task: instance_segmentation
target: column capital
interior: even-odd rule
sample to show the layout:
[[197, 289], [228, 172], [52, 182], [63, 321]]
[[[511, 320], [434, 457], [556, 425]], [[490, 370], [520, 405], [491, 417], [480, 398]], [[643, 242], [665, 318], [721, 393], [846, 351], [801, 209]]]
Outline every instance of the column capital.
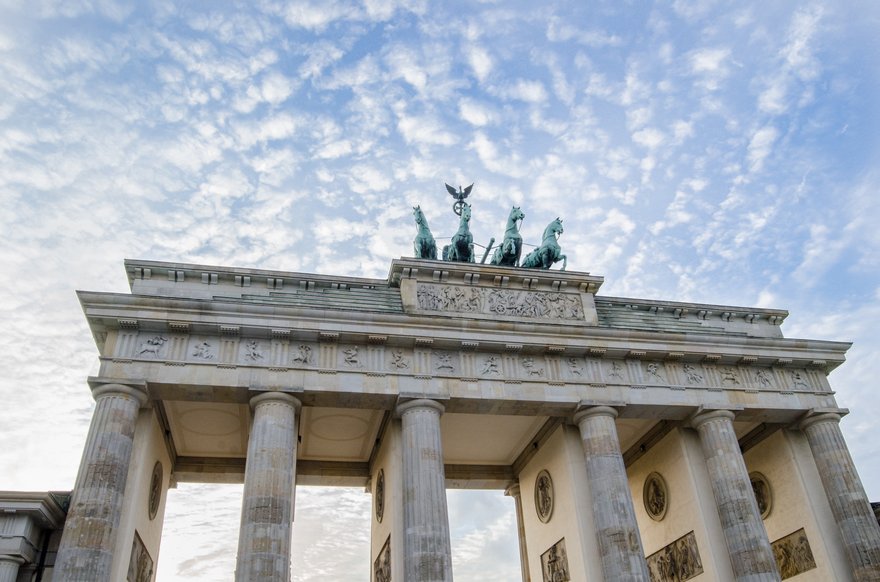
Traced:
[[849, 413], [849, 409], [812, 409], [797, 422], [797, 428], [803, 431], [811, 426], [821, 422], [830, 422], [839, 423], [843, 416]]
[[606, 405], [594, 405], [586, 407], [582, 407], [573, 415], [573, 422], [578, 425], [582, 420], [596, 416], [607, 416], [616, 419], [619, 414], [617, 408]]
[[503, 493], [507, 496], [517, 498], [521, 496], [521, 490], [520, 483], [517, 481], [508, 486]]
[[273, 391], [271, 392], [263, 392], [251, 397], [249, 403], [251, 408], [255, 409], [259, 404], [269, 402], [277, 402], [287, 404], [294, 407], [298, 413], [302, 406], [301, 400], [285, 392]]
[[395, 410], [395, 416], [402, 417], [407, 412], [417, 409], [428, 409], [436, 411], [441, 416], [445, 411], [445, 406], [436, 400], [428, 399], [421, 399], [411, 400], [398, 404]]
[[148, 397], [144, 386], [138, 386], [116, 383], [107, 383], [94, 386], [91, 391], [94, 399], [97, 401], [99, 398], [107, 396], [124, 396], [135, 399], [138, 403], [139, 407], [143, 407], [148, 402]]
[[702, 425], [709, 421], [717, 419], [726, 418], [732, 422], [735, 417], [735, 411], [728, 409], [700, 409], [693, 415], [689, 419], [688, 423], [692, 428], [697, 429]]
[[7, 554], [0, 554], [0, 562], [6, 561], [11, 562], [19, 566], [24, 565], [27, 561], [23, 557]]

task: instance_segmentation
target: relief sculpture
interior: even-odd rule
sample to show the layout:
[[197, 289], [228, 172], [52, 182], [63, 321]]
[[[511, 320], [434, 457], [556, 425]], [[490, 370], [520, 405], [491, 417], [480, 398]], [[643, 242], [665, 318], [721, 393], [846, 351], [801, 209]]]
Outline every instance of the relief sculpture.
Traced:
[[685, 363], [683, 366], [683, 370], [686, 376], [687, 380], [689, 384], [699, 384], [703, 382], [703, 375], [698, 372], [695, 366], [689, 363]]
[[256, 340], [250, 340], [245, 343], [244, 350], [244, 355], [245, 359], [254, 362], [260, 361], [264, 359], [264, 354], [260, 345]]
[[703, 573], [703, 568], [694, 532], [691, 531], [648, 557], [647, 561], [651, 582], [683, 582]]
[[204, 340], [203, 342], [196, 344], [192, 353], [193, 357], [204, 360], [211, 360], [215, 358], [214, 352], [212, 347], [210, 343]]
[[443, 371], [454, 372], [455, 368], [452, 357], [449, 353], [441, 352], [434, 352], [435, 362], [435, 371]]
[[775, 541], [771, 545], [780, 575], [783, 580], [790, 578], [817, 567], [805, 530], [801, 529]]
[[409, 359], [400, 350], [396, 350], [391, 353], [391, 360], [390, 364], [393, 368], [400, 369], [408, 369], [410, 365]]
[[545, 553], [541, 555], [541, 561], [543, 578], [543, 582], [566, 582], [571, 580], [570, 577], [564, 538], [549, 548]]
[[144, 545], [138, 533], [135, 532], [131, 553], [128, 571], [126, 578], [126, 582], [150, 582], [153, 580], [154, 568], [153, 560]]
[[374, 562], [374, 578], [375, 582], [391, 582], [391, 565], [390, 542], [390, 535], [386, 541]]
[[463, 313], [474, 313], [521, 318], [534, 318], [580, 320], [584, 319], [583, 306], [579, 295], [550, 292], [530, 291], [519, 291], [507, 289], [491, 289], [444, 285], [420, 284], [417, 293], [418, 307], [424, 310]]
[[312, 362], [312, 348], [307, 345], [299, 345], [296, 353], [292, 356], [291, 361], [294, 363], [298, 363], [304, 365], [310, 365]]
[[168, 339], [163, 336], [155, 336], [142, 343], [138, 352], [137, 356], [146, 355], [150, 355], [153, 357], [159, 359], [161, 351]]
[[530, 357], [522, 358], [521, 365], [526, 369], [528, 376], [533, 377], [531, 376], [543, 377], [545, 372], [544, 368], [537, 365], [534, 358]]

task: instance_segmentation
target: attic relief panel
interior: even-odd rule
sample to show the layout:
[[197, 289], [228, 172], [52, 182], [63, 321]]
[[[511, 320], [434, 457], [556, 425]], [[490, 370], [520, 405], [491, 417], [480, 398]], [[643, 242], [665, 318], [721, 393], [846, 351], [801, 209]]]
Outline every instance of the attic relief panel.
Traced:
[[579, 295], [562, 293], [503, 289], [493, 289], [447, 285], [419, 284], [417, 292], [418, 308], [427, 311], [465, 313], [516, 318], [579, 320], [585, 319], [582, 301]]

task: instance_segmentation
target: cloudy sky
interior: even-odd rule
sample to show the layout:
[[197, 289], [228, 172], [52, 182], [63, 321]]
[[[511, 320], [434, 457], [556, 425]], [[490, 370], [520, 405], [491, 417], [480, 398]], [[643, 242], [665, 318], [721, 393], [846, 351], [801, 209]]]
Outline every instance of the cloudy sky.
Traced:
[[[871, 499], [880, 501], [877, 359], [880, 321], [880, 117], [880, 34], [880, 4], [873, 0], [736, 2], [706, 0], [535, 2], [405, 0], [196, 2], [89, 0], [0, 0], [0, 367], [0, 489], [69, 489], [73, 482], [93, 405], [84, 379], [96, 370], [96, 352], [73, 290], [127, 291], [124, 257], [385, 278], [392, 258], [411, 254], [412, 206], [421, 203], [436, 237], [451, 236], [457, 225], [443, 183], [474, 185], [472, 229], [479, 244], [500, 236], [511, 204], [523, 206], [525, 242], [537, 242], [546, 223], [561, 215], [570, 269], [606, 276], [601, 294], [784, 308], [792, 313], [782, 328], [787, 336], [854, 341], [847, 363], [830, 376], [840, 403], [854, 411], [842, 424]], [[227, 581], [235, 559], [240, 488], [188, 484], [171, 493], [158, 580]], [[302, 488], [298, 491], [294, 580], [368, 581], [368, 497], [362, 491]], [[512, 502], [498, 493], [450, 492], [457, 581], [515, 580], [518, 570]]]

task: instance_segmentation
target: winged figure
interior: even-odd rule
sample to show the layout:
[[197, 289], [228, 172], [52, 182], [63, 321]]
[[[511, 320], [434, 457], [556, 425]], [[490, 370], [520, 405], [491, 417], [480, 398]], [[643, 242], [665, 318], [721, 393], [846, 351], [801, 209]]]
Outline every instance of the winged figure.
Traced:
[[474, 184], [471, 185], [463, 189], [459, 185], [459, 189], [457, 192], [454, 187], [447, 184], [445, 184], [447, 191], [455, 198], [460, 201], [462, 201], [469, 196]]

